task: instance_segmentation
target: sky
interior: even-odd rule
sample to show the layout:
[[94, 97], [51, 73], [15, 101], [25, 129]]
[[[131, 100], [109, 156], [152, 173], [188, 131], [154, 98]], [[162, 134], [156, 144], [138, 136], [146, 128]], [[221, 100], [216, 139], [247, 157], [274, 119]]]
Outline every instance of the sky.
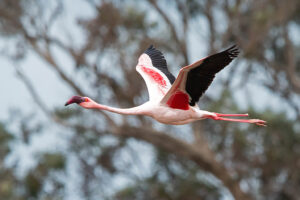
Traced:
[[[50, 121], [35, 103], [32, 97], [23, 83], [18, 77], [16, 73], [15, 66], [20, 67], [35, 87], [37, 92], [48, 107], [62, 107], [69, 97], [73, 95], [69, 88], [58, 78], [55, 72], [48, 67], [46, 63], [42, 61], [36, 54], [29, 52], [25, 59], [18, 63], [12, 63], [4, 56], [0, 56], [0, 64], [1, 68], [0, 79], [0, 93], [2, 94], [0, 100], [0, 121], [10, 125], [7, 127], [13, 132], [19, 128], [20, 123], [18, 117], [10, 114], [12, 110], [19, 109], [22, 111], [22, 115], [29, 115], [34, 113], [33, 119], [31, 123], [41, 120], [47, 124], [46, 130], [41, 134], [32, 137], [28, 145], [21, 142], [17, 142], [12, 145], [13, 151], [11, 156], [6, 161], [7, 165], [12, 165], [17, 161], [19, 165], [17, 173], [21, 176], [28, 170], [36, 164], [35, 159], [36, 152], [47, 151], [54, 151], [59, 150], [66, 151], [66, 141], [69, 135], [62, 135], [61, 128]], [[66, 28], [66, 23], [71, 29], [74, 24], [74, 20], [73, 16], [83, 15], [90, 16], [91, 9], [85, 4], [76, 4], [71, 0], [65, 0], [66, 12], [63, 13], [62, 19], [53, 32], [59, 33], [62, 27]], [[72, 184], [67, 184], [67, 199], [80, 199], [80, 196], [75, 193], [76, 185]], [[0, 38], [0, 48], [4, 47], [9, 50], [11, 42], [5, 38]], [[71, 178], [70, 182], [76, 182], [76, 171], [71, 167], [67, 166]], [[67, 62], [63, 55], [57, 55], [62, 62]], [[62, 69], [71, 73], [72, 66]], [[78, 35], [77, 39], [80, 39], [80, 35]], [[16, 137], [21, 137], [21, 135], [16, 135]], [[83, 8], [86, 12], [82, 12]], [[69, 66], [67, 64], [63, 66]]]
[[[18, 78], [15, 67], [20, 67], [28, 78], [47, 107], [64, 107], [65, 102], [74, 94], [58, 77], [56, 73], [44, 62], [35, 54], [29, 51], [25, 59], [18, 63], [13, 63], [4, 56], [0, 56], [0, 64], [2, 70], [0, 74], [0, 90], [1, 94], [5, 94], [0, 99], [0, 120], [7, 124], [9, 130], [17, 132], [20, 125], [18, 116], [12, 115], [13, 110], [17, 109], [21, 110], [22, 115], [28, 116], [34, 113], [34, 119], [29, 123], [35, 123], [35, 121], [41, 121], [47, 124], [46, 130], [42, 133], [32, 137], [28, 145], [21, 142], [17, 142], [12, 145], [13, 151], [10, 157], [6, 161], [7, 165], [12, 165], [17, 161], [19, 166], [17, 172], [18, 176], [23, 176], [27, 170], [33, 167], [36, 163], [35, 156], [37, 152], [46, 151], [67, 151], [66, 146], [69, 135], [60, 135], [67, 133], [62, 131], [63, 128], [50, 121], [35, 103], [23, 82]], [[79, 45], [84, 39], [84, 35], [78, 30], [74, 16], [91, 17], [93, 12], [87, 4], [82, 2], [75, 4], [73, 0], [64, 1], [66, 9], [59, 21], [54, 30], [52, 30], [55, 35], [62, 34], [59, 36], [62, 40], [66, 40], [62, 30], [72, 30], [72, 35], [76, 37], [76, 41], [72, 45]], [[72, 184], [79, 181], [78, 173], [74, 167], [76, 162], [71, 155], [70, 159], [72, 164], [67, 165], [68, 180], [67, 184], [67, 199], [77, 200], [82, 199], [77, 191], [76, 184]], [[149, 156], [141, 158], [144, 166], [143, 173], [147, 170], [147, 166], [152, 166], [148, 163], [152, 160], [150, 146], [135, 141], [131, 141], [139, 150], [139, 152], [144, 152]], [[60, 54], [57, 50], [55, 55], [59, 62], [64, 66], [63, 70], [71, 77], [73, 72], [72, 63], [66, 55]], [[118, 176], [113, 181], [114, 188], [121, 188], [130, 181], [126, 177]], [[10, 48], [10, 43], [7, 39], [0, 38], [0, 47], [5, 47]], [[124, 152], [124, 158], [132, 159], [129, 152]], [[137, 168], [133, 170], [141, 174]], [[21, 137], [21, 135], [16, 135], [16, 137]], [[78, 82], [84, 83], [83, 80]]]
[[[65, 100], [72, 95], [72, 91], [58, 79], [55, 73], [35, 54], [30, 53], [21, 63], [17, 63], [18, 67], [21, 67], [31, 81], [33, 85], [38, 86], [36, 89], [46, 104], [50, 107], [63, 105]], [[26, 112], [38, 109], [23, 83], [18, 78], [15, 71], [14, 64], [10, 62], [7, 58], [0, 56], [0, 62], [2, 70], [0, 74], [0, 93], [5, 94], [4, 98], [0, 98], [0, 120], [6, 120], [8, 115], [7, 113], [13, 108], [19, 108]], [[74, 16], [80, 16], [91, 17], [93, 12], [87, 4], [79, 1], [81, 3], [74, 4], [72, 0], [66, 0], [65, 5], [66, 10], [63, 14], [63, 18], [59, 20], [59, 23], [53, 33], [57, 35], [61, 34], [61, 38], [65, 40], [64, 32], [60, 33], [63, 26], [66, 29], [73, 29], [72, 34], [74, 33], [76, 38], [74, 42], [80, 44], [80, 41], [84, 40], [84, 36], [80, 32], [76, 25], [76, 22]], [[193, 45], [191, 45], [190, 54], [191, 61], [193, 62], [200, 58], [205, 57], [206, 49], [205, 41], [200, 41], [198, 35], [191, 33], [189, 39], [190, 44], [195, 43], [195, 42], [204, 44], [201, 50]], [[253, 84], [250, 89], [254, 91], [261, 90], [261, 97], [256, 105], [258, 108], [262, 108], [268, 105], [275, 108], [278, 107], [278, 99], [273, 99], [270, 105], [268, 99], [269, 93], [260, 89], [258, 85]], [[62, 70], [69, 72], [70, 77], [72, 70], [72, 63], [67, 59], [65, 55], [56, 55], [65, 68]], [[229, 68], [225, 68], [218, 77], [223, 77], [228, 76]], [[7, 46], [5, 47], [10, 48], [7, 43], [2, 37], [0, 40], [0, 47]], [[243, 94], [237, 94], [237, 99], [241, 99], [240, 104], [243, 107]], [[207, 95], [214, 95], [213, 89], [207, 91]], [[205, 20], [199, 23], [205, 28]], [[204, 29], [201, 33], [205, 36], [207, 34]], [[258, 101], [256, 99], [251, 101]], [[247, 67], [242, 65], [241, 67]]]
[[[48, 122], [49, 120], [35, 103], [32, 97], [25, 86], [16, 75], [15, 66], [20, 67], [25, 73], [34, 86], [41, 98], [48, 107], [62, 107], [67, 99], [74, 94], [58, 77], [56, 73], [44, 62], [35, 54], [30, 51], [25, 59], [18, 63], [12, 63], [5, 56], [0, 56], [1, 71], [0, 76], [0, 91], [3, 96], [0, 99], [0, 120], [4, 121], [11, 121], [11, 110], [16, 109], [20, 109], [26, 116], [34, 112], [37, 119], [41, 119]], [[87, 18], [93, 16], [93, 11], [88, 4], [82, 2], [74, 4], [72, 0], [68, 0], [64, 2], [65, 4], [65, 11], [51, 32], [66, 42], [65, 30], [72, 30], [72, 34], [75, 38], [73, 45], [80, 45], [84, 40], [84, 36], [78, 27], [75, 16], [85, 17]], [[259, 93], [259, 98], [254, 95], [246, 96], [243, 88], [234, 94], [236, 101], [241, 107], [246, 109], [249, 103], [253, 104], [258, 109], [262, 109], [269, 107], [275, 110], [279, 110], [286, 106], [281, 105], [279, 98], [273, 96], [267, 91], [263, 89], [255, 83], [247, 87], [251, 94], [255, 94]], [[205, 39], [208, 33], [204, 28], [201, 32], [202, 39], [199, 39], [198, 30], [192, 30], [188, 41], [190, 44], [189, 54], [191, 62], [195, 61], [206, 56], [206, 44]], [[55, 135], [48, 134], [51, 128], [41, 137], [47, 138], [47, 144], [27, 146], [23, 148], [32, 148], [30, 152], [39, 149], [54, 147], [58, 148], [56, 144], [59, 143]], [[64, 66], [63, 70], [70, 76], [74, 75], [72, 69], [73, 63], [68, 57], [59, 51], [54, 51], [57, 59]], [[218, 88], [214, 83], [205, 94], [213, 97], [217, 95]], [[223, 70], [217, 77], [218, 81], [229, 76], [230, 67]], [[6, 47], [10, 49], [9, 43], [6, 39], [0, 38], [0, 47]], [[12, 131], [18, 129], [18, 123], [14, 123], [9, 127]], [[207, 26], [206, 22], [202, 20], [194, 23], [200, 23], [202, 28]], [[241, 70], [248, 66], [242, 63], [238, 66]], [[233, 84], [237, 84], [241, 81], [237, 79], [231, 80]], [[204, 44], [199, 51], [199, 46], [194, 44]], [[200, 100], [200, 107], [205, 110], [205, 105], [202, 105]], [[36, 143], [40, 144], [39, 139], [35, 139]], [[54, 127], [55, 130], [60, 127]], [[177, 18], [173, 16], [175, 20]], [[178, 72], [173, 73], [177, 74]]]
[[[0, 79], [0, 90], [1, 94], [0, 103], [0, 120], [5, 122], [14, 121], [9, 113], [16, 108], [20, 110], [27, 115], [35, 113], [35, 119], [47, 122], [49, 120], [41, 111], [32, 98], [27, 89], [17, 76], [14, 65], [21, 67], [34, 86], [41, 98], [48, 107], [58, 107], [63, 106], [66, 100], [73, 95], [72, 91], [58, 78], [56, 73], [44, 62], [35, 54], [29, 52], [27, 57], [19, 63], [12, 63], [6, 58], [0, 55], [0, 64], [1, 68]], [[63, 148], [65, 142], [63, 138], [58, 135], [60, 127], [56, 126], [52, 127], [50, 122], [48, 128], [44, 133], [33, 138], [31, 145], [21, 145], [21, 143], [14, 145], [15, 150], [13, 156], [8, 162], [13, 162], [18, 158], [22, 158], [21, 165], [23, 170], [28, 169], [35, 164], [33, 154], [38, 151], [43, 150], [55, 150]], [[72, 0], [66, 0], [65, 3], [66, 12], [63, 13], [62, 19], [53, 31], [53, 34], [60, 34], [64, 41], [64, 33], [61, 29], [67, 29], [72, 30], [76, 38], [75, 45], [84, 40], [84, 36], [76, 26], [76, 22], [73, 16], [79, 16], [90, 17], [94, 13], [86, 3], [78, 3], [74, 4]], [[257, 84], [246, 87], [251, 91], [250, 102], [254, 104], [257, 109], [263, 109], [268, 106], [276, 111], [288, 106], [284, 105], [282, 106], [279, 98], [273, 96]], [[206, 56], [206, 50], [205, 41], [200, 41], [196, 30], [189, 36], [189, 42], [191, 47], [189, 51], [191, 60], [193, 62], [201, 58]], [[62, 54], [58, 51], [55, 55], [61, 63], [65, 66], [64, 70], [71, 76], [72, 74], [72, 62], [68, 59], [66, 55]], [[250, 98], [242, 91], [237, 91], [235, 95], [238, 104], [242, 107], [246, 108]], [[217, 78], [222, 79], [230, 75], [227, 67]], [[212, 85], [210, 90], [207, 91], [207, 95], [214, 96], [214, 91], [218, 89], [216, 85]], [[9, 49], [9, 43], [4, 39], [0, 37], [0, 47], [7, 46]], [[13, 131], [18, 129], [18, 120], [8, 128]], [[203, 45], [200, 51], [198, 46], [194, 45], [195, 41]], [[76, 197], [69, 193], [69, 199], [76, 199]], [[234, 85], [241, 81], [239, 80], [232, 80]], [[72, 192], [74, 185], [68, 185]], [[205, 39], [205, 30], [200, 33], [204, 35], [203, 40]], [[248, 66], [242, 63], [241, 69]], [[150, 161], [146, 160], [144, 164], [148, 165]], [[205, 109], [205, 105], [200, 104], [201, 108]], [[205, 28], [205, 21], [202, 21], [201, 23]], [[259, 98], [253, 94], [259, 93]], [[150, 152], [149, 149], [144, 149], [145, 152]], [[116, 184], [122, 182], [116, 179]]]

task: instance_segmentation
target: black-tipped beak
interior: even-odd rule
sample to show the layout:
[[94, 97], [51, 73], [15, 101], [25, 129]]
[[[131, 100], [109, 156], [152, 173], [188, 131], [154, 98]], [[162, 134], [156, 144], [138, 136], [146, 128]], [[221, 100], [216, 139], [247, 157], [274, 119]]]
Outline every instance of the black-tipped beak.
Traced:
[[72, 98], [66, 102], [65, 105], [66, 106], [70, 105], [71, 104], [75, 103], [72, 99]]
[[65, 106], [67, 106], [71, 104], [75, 103], [79, 104], [85, 101], [85, 98], [83, 97], [78, 96], [74, 96], [68, 100], [65, 104]]

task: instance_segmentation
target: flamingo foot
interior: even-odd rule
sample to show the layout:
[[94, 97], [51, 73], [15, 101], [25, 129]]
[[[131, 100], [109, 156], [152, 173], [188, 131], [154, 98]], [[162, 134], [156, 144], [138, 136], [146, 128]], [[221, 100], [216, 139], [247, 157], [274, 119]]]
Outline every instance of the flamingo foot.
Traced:
[[[232, 122], [249, 123], [255, 124], [261, 126], [266, 126], [267, 122], [263, 120], [257, 119], [238, 119], [226, 118], [220, 117], [220, 115], [216, 114], [218, 116], [209, 116], [209, 118], [216, 120], [230, 121]], [[221, 115], [230, 116], [228, 115], [233, 116], [231, 115], [238, 116], [236, 115], [242, 116], [240, 115], [244, 116], [247, 114], [221, 114]]]
[[263, 126], [267, 126], [267, 122], [263, 120], [257, 119], [250, 119], [251, 122], [249, 123], [255, 123], [256, 125]]

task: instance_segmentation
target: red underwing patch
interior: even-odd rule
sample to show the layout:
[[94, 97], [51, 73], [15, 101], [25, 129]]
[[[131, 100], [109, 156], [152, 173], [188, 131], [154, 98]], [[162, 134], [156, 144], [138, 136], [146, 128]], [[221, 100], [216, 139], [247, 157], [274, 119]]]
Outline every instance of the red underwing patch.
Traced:
[[154, 81], [163, 86], [166, 86], [166, 81], [164, 79], [159, 73], [152, 69], [142, 66], [142, 70], [150, 76]]

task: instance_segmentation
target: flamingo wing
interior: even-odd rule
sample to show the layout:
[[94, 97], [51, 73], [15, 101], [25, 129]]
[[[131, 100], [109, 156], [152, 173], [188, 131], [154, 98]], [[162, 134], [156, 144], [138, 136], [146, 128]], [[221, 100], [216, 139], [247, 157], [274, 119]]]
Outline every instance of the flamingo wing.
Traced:
[[183, 67], [180, 71], [176, 79], [171, 88], [164, 97], [161, 102], [162, 104], [166, 104], [170, 107], [174, 108], [187, 110], [191, 106], [195, 106], [196, 103], [212, 82], [216, 74], [228, 65], [234, 58], [238, 56], [239, 52], [238, 48], [234, 44], [233, 46], [219, 53], [209, 56], [194, 63], [190, 65]]
[[172, 84], [175, 80], [175, 78], [168, 70], [166, 61], [162, 53], [151, 45], [139, 58], [138, 65], [137, 64], [136, 69], [141, 75], [146, 83], [149, 94], [150, 101], [160, 101], [171, 87]]

